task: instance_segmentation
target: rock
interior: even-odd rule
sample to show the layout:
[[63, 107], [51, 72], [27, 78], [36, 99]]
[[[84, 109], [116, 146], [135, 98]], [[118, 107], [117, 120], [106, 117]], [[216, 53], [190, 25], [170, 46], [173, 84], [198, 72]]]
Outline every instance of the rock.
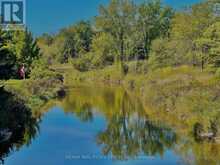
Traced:
[[7, 129], [3, 129], [5, 130], [0, 130], [0, 143], [7, 141], [11, 138], [12, 134], [12, 132], [11, 132]]
[[61, 88], [58, 92], [57, 90], [57, 94], [58, 98], [64, 98], [66, 96], [66, 92], [64, 88]]

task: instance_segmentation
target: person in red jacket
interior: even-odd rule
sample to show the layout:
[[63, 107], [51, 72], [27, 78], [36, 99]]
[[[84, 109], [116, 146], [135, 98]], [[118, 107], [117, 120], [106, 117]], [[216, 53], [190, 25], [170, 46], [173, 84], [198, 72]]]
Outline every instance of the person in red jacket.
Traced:
[[21, 79], [25, 79], [25, 68], [24, 63], [19, 70], [19, 75]]

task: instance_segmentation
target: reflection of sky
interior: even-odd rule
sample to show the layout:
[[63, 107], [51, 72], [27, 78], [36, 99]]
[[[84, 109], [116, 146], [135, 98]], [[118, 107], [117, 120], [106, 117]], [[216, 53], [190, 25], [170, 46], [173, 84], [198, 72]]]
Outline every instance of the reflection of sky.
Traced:
[[[35, 35], [42, 34], [43, 32], [47, 32], [52, 33], [57, 32], [57, 30], [63, 27], [67, 26], [83, 19], [84, 20], [85, 20], [89, 19], [98, 14], [98, 6], [101, 4], [106, 4], [111, 0], [26, 0], [27, 2], [27, 23], [29, 28], [33, 31]], [[186, 5], [188, 5], [199, 1], [201, 0], [161, 0], [163, 1], [167, 4], [171, 5], [176, 8], [180, 8]], [[143, 0], [133, 0], [136, 2], [145, 1]]]
[[65, 115], [59, 108], [54, 108], [53, 111], [49, 112], [43, 119], [42, 123], [40, 125], [40, 135], [35, 139], [30, 147], [24, 147], [19, 151], [12, 154], [6, 161], [6, 165], [70, 165], [74, 164], [79, 165], [119, 165], [142, 165], [146, 164], [151, 165], [175, 165], [178, 161], [178, 157], [174, 155], [171, 151], [167, 151], [162, 160], [159, 156], [153, 157], [146, 157], [142, 160], [130, 161], [120, 162], [122, 161], [103, 160], [95, 160], [91, 159], [85, 160], [81, 160], [77, 159], [73, 160], [65, 159], [65, 156], [92, 155], [101, 156], [101, 147], [96, 146], [96, 137], [98, 132], [105, 129], [106, 126], [105, 121], [101, 116], [96, 116], [93, 122], [86, 123], [82, 123], [72, 114]]

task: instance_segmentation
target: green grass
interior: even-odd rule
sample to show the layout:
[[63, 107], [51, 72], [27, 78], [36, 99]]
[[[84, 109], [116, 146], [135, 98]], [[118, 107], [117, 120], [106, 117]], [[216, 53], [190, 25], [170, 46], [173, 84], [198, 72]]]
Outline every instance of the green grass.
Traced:
[[73, 70], [73, 65], [71, 64], [56, 64], [58, 65], [54, 65], [50, 67], [52, 69], [60, 73], [65, 73], [70, 71]]
[[9, 92], [13, 94], [20, 99], [24, 100], [26, 103], [26, 105], [28, 105], [30, 101], [32, 96], [29, 90], [29, 87], [27, 87], [27, 83], [31, 80], [28, 79], [24, 80], [20, 80], [10, 79], [12, 80], [8, 80], [4, 82], [4, 89]]
[[17, 97], [25, 101], [26, 105], [32, 109], [38, 109], [44, 105], [45, 103], [51, 99], [55, 98], [57, 94], [57, 92], [62, 86], [61, 82], [52, 78], [50, 79], [46, 79], [34, 80], [30, 79], [24, 80], [14, 80], [14, 79], [2, 82], [3, 85], [5, 90], [9, 92], [14, 94]]
[[5, 81], [4, 84], [6, 86], [17, 88], [21, 87], [22, 85], [25, 81], [29, 81], [27, 80], [18, 80], [10, 79], [12, 80]]

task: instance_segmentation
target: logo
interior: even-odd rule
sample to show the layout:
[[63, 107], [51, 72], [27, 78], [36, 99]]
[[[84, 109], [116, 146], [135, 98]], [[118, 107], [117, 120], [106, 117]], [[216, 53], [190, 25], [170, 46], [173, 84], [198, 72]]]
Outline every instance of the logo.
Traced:
[[213, 10], [214, 14], [216, 17], [220, 16], [220, 3], [216, 3], [215, 5], [214, 3], [214, 7]]
[[3, 28], [4, 29], [8, 30], [16, 28], [17, 30], [20, 26], [20, 28], [24, 28], [25, 24], [26, 8], [25, 4], [25, 0], [0, 0], [1, 14], [1, 25]]

